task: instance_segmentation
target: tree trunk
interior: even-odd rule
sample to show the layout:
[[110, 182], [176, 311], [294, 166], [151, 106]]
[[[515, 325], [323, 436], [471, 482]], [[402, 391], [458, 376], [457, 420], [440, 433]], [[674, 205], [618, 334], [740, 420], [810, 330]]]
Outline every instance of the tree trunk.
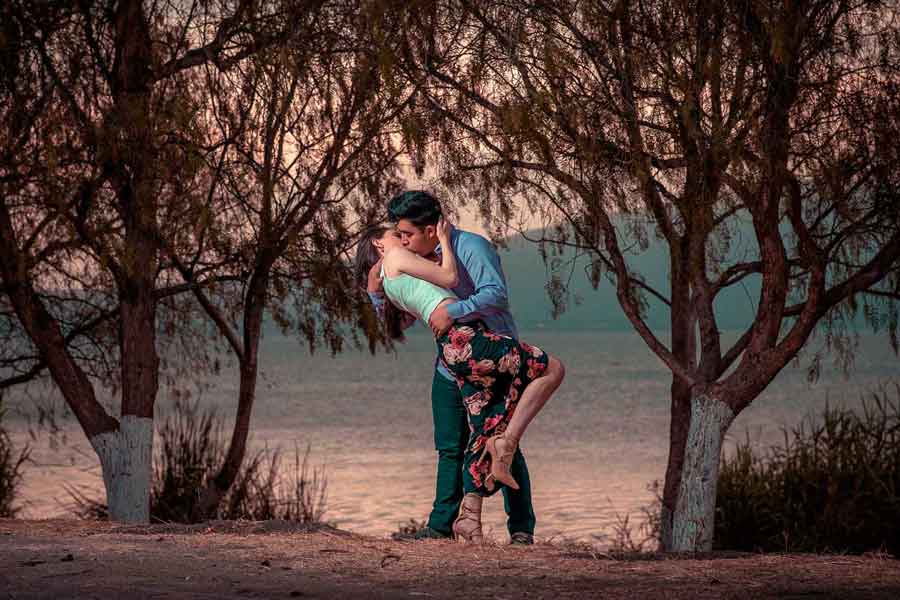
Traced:
[[[120, 294], [121, 308], [120, 336], [122, 384], [122, 417], [117, 431], [90, 438], [101, 462], [111, 520], [127, 522], [149, 522], [149, 495], [152, 478], [153, 415], [158, 386], [159, 360], [156, 348], [156, 311], [151, 280], [131, 283], [139, 290], [134, 298], [128, 298], [129, 294]], [[153, 262], [144, 260], [150, 270]]]
[[115, 271], [120, 307], [119, 335], [121, 370], [122, 402], [120, 426], [115, 436], [91, 438], [103, 466], [111, 519], [129, 522], [148, 522], [154, 410], [158, 390], [159, 360], [156, 345], [157, 307], [155, 293], [159, 249], [157, 226], [160, 165], [156, 163], [158, 142], [154, 138], [150, 103], [152, 79], [153, 54], [148, 22], [140, 0], [129, 0], [118, 3], [115, 13], [115, 54], [111, 84], [114, 99], [111, 148], [120, 159], [112, 176], [124, 230], [124, 247]]
[[152, 479], [151, 467], [154, 407], [159, 385], [159, 358], [156, 346], [156, 326], [157, 304], [155, 296], [155, 277], [158, 261], [158, 247], [150, 233], [150, 221], [155, 218], [155, 208], [150, 200], [138, 196], [135, 200], [144, 200], [143, 206], [129, 198], [127, 190], [121, 195], [128, 200], [123, 211], [126, 247], [130, 250], [130, 259], [119, 282], [120, 319], [119, 328], [122, 398], [120, 426], [115, 435], [92, 440], [103, 465], [111, 520], [130, 522], [149, 522], [149, 491]]
[[199, 521], [213, 517], [226, 494], [238, 476], [245, 454], [258, 376], [258, 353], [269, 277], [268, 272], [269, 266], [258, 267], [251, 279], [244, 312], [243, 354], [240, 363], [240, 381], [237, 413], [229, 447], [222, 465], [215, 477], [210, 479], [205, 488], [201, 491], [199, 499], [192, 512], [192, 520]]
[[[672, 548], [672, 522], [678, 495], [691, 414], [691, 385], [683, 379], [673, 374], [670, 390], [670, 424], [669, 451], [660, 510], [660, 547], [664, 552]], [[670, 256], [671, 306], [670, 318], [672, 337], [672, 352], [683, 365], [694, 365], [696, 358], [696, 337], [694, 311], [691, 302], [689, 268], [689, 241], [687, 237], [680, 237], [677, 244], [673, 244]]]
[[119, 421], [110, 416], [97, 400], [92, 384], [67, 347], [60, 324], [48, 310], [34, 289], [22, 255], [19, 251], [10, 215], [6, 205], [0, 202], [0, 274], [11, 303], [28, 336], [48, 366], [50, 374], [98, 455], [107, 492], [107, 500], [111, 518], [128, 522], [147, 522], [149, 518], [150, 455], [152, 448], [152, 419], [126, 415]]
[[673, 377], [671, 393], [669, 451], [660, 510], [660, 546], [663, 551], [670, 551], [673, 545], [672, 534], [672, 522], [676, 507], [681, 480], [686, 446], [691, 416], [691, 394], [688, 385], [681, 380]]
[[126, 415], [121, 418], [119, 428], [115, 431], [107, 432], [91, 437], [90, 441], [100, 460], [106, 492], [110, 520], [128, 523], [147, 523], [149, 519], [149, 505], [150, 483], [152, 474], [153, 419]]
[[249, 427], [255, 396], [255, 392], [258, 370], [254, 352], [253, 364], [242, 363], [240, 370], [240, 377], [238, 407], [231, 439], [226, 456], [216, 476], [211, 478], [200, 494], [191, 516], [193, 521], [200, 521], [215, 517], [223, 498], [237, 478], [246, 453], [246, 448], [249, 432]]
[[736, 415], [726, 403], [704, 394], [696, 394], [691, 401], [691, 416], [675, 510], [672, 516], [671, 551], [684, 552], [711, 551], [712, 547], [717, 483], [722, 443], [726, 432]]

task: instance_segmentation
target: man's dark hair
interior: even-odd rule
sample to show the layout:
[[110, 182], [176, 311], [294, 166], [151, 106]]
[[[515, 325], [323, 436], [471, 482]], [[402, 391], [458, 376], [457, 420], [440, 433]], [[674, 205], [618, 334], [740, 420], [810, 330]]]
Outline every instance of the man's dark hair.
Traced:
[[393, 197], [388, 204], [388, 214], [391, 221], [396, 222], [402, 219], [406, 219], [419, 228], [437, 224], [442, 214], [441, 206], [437, 199], [426, 191], [414, 190], [400, 193]]

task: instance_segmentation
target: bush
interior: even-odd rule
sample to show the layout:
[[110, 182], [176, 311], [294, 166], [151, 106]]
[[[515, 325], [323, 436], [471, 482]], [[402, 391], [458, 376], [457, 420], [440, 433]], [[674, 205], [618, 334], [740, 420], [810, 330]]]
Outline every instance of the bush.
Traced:
[[784, 433], [785, 442], [762, 455], [752, 449], [749, 440], [737, 445], [734, 455], [722, 461], [717, 493], [715, 546], [722, 549], [776, 551], [843, 552], [858, 553], [882, 549], [900, 557], [900, 385], [895, 385], [894, 398], [885, 390], [874, 392], [869, 400], [864, 399], [860, 415], [849, 410], [826, 407], [819, 420], [807, 419], [797, 427]]
[[309, 466], [310, 446], [302, 453], [295, 445], [292, 471], [280, 477], [280, 450], [260, 451], [250, 459], [226, 497], [220, 510], [220, 517], [226, 519], [241, 519], [260, 520], [279, 519], [303, 523], [321, 523], [325, 514], [327, 495], [327, 483], [323, 468], [316, 469]]
[[426, 520], [417, 520], [414, 518], [409, 518], [407, 522], [398, 524], [398, 528], [397, 531], [391, 534], [392, 539], [401, 540], [414, 538], [419, 532], [424, 530], [427, 526]]
[[[215, 476], [228, 448], [221, 434], [221, 423], [213, 410], [200, 411], [196, 402], [192, 405], [177, 401], [172, 412], [158, 429], [158, 448], [154, 462], [154, 477], [151, 488], [150, 517], [152, 522], [192, 523], [195, 504], [207, 483]], [[325, 513], [327, 483], [323, 468], [311, 468], [309, 464], [310, 447], [303, 452], [295, 446], [292, 470], [282, 474], [280, 450], [262, 450], [246, 458], [234, 483], [220, 505], [216, 518], [256, 520], [280, 519], [303, 523], [321, 523]], [[69, 493], [74, 502], [74, 512], [81, 518], [106, 519], [106, 505], [70, 488]]]
[[653, 497], [653, 501], [639, 509], [641, 519], [636, 529], [630, 519], [631, 514], [627, 512], [624, 516], [617, 512], [615, 514], [616, 522], [613, 526], [613, 533], [609, 547], [610, 552], [616, 554], [627, 554], [653, 552], [659, 548], [661, 543], [661, 519], [662, 497], [661, 485], [656, 479], [646, 487]]
[[226, 447], [221, 434], [221, 424], [214, 411], [199, 411], [197, 403], [187, 404], [179, 400], [175, 404], [173, 410], [157, 430], [157, 448], [153, 468], [153, 481], [150, 494], [151, 521], [188, 523], [192, 521], [192, 515], [200, 493], [215, 474], [226, 453]]
[[[0, 518], [14, 518], [21, 509], [14, 505], [22, 480], [22, 467], [29, 457], [30, 451], [27, 446], [17, 453], [12, 444], [11, 440], [5, 430], [0, 426]], [[2, 408], [0, 408], [0, 420], [2, 420]]]

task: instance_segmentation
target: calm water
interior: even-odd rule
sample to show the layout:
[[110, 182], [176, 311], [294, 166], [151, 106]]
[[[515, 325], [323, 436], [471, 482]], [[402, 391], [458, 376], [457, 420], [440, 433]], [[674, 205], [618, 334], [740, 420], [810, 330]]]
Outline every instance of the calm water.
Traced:
[[[434, 354], [432, 342], [422, 328], [394, 355], [373, 356], [353, 351], [334, 358], [319, 354], [311, 356], [292, 339], [271, 336], [264, 341], [262, 377], [252, 427], [253, 446], [292, 450], [295, 444], [312, 446], [312, 462], [325, 465], [328, 481], [327, 519], [356, 532], [386, 536], [409, 518], [425, 519], [431, 506], [436, 460], [433, 444], [429, 393]], [[531, 426], [522, 442], [533, 484], [538, 537], [603, 542], [619, 515], [636, 512], [651, 499], [646, 484], [664, 476], [668, 426], [668, 372], [633, 332], [566, 332], [525, 331], [522, 338], [559, 356], [567, 365], [567, 380]], [[900, 363], [883, 338], [864, 337], [849, 381], [827, 362], [818, 383], [808, 385], [803, 368], [788, 367], [753, 405], [738, 417], [730, 432], [733, 440], [748, 435], [759, 444], [781, 441], [781, 427], [795, 425], [808, 413], [820, 411], [827, 399], [831, 404], [858, 405], [861, 393], [900, 373]], [[32, 441], [34, 463], [27, 468], [24, 495], [27, 517], [40, 518], [65, 514], [68, 496], [60, 490], [63, 481], [96, 495], [103, 487], [91, 447], [71, 419], [53, 442], [45, 434]], [[234, 410], [238, 380], [228, 372], [200, 396], [203, 403], [217, 406], [227, 418]], [[485, 503], [485, 529], [501, 540], [506, 532], [502, 503], [498, 495]], [[7, 424], [19, 444], [28, 440], [27, 426], [16, 405], [28, 406], [20, 396], [11, 396]], [[156, 415], [163, 414], [171, 402], [161, 393]]]

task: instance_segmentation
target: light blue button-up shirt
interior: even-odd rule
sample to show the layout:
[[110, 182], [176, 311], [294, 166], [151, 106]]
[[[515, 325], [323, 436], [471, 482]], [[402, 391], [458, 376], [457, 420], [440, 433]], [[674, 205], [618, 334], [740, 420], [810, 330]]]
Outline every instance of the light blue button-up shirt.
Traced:
[[[491, 242], [480, 235], [452, 227], [450, 238], [457, 260], [459, 275], [459, 283], [451, 290], [461, 299], [447, 306], [449, 316], [459, 322], [482, 320], [493, 332], [518, 338], [516, 326], [509, 309], [508, 290], [499, 255]], [[384, 294], [369, 292], [369, 296], [378, 314], [382, 316], [385, 299]], [[455, 379], [439, 360], [438, 371], [450, 380]], [[440, 253], [440, 245], [435, 251]]]

